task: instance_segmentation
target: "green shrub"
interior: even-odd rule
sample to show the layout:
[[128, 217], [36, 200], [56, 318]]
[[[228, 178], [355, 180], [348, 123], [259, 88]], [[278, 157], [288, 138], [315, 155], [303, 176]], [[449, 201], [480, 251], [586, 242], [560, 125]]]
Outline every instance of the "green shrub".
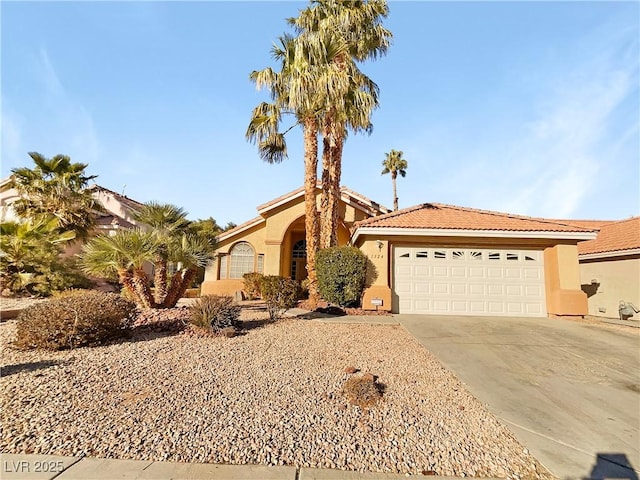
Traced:
[[253, 300], [260, 297], [261, 291], [261, 283], [264, 275], [260, 273], [252, 272], [254, 273], [247, 273], [243, 275], [243, 288], [249, 300]]
[[328, 302], [342, 307], [359, 306], [365, 285], [367, 257], [358, 249], [354, 247], [346, 246], [344, 247], [335, 247], [319, 250], [316, 259], [316, 270], [320, 295]]
[[17, 338], [15, 345], [21, 348], [42, 348], [53, 350], [100, 344], [126, 335], [131, 316], [136, 306], [117, 294], [94, 291], [83, 291], [79, 290], [65, 293], [46, 301], [31, 306], [22, 311], [17, 318]]
[[241, 311], [241, 307], [234, 303], [232, 296], [206, 295], [196, 300], [190, 307], [190, 323], [211, 333], [219, 333], [222, 329], [230, 327], [239, 328], [240, 324], [238, 319]]
[[273, 320], [280, 317], [284, 311], [297, 306], [298, 292], [298, 286], [297, 282], [289, 278], [277, 276], [264, 276], [261, 285], [261, 295], [266, 304], [270, 319]]

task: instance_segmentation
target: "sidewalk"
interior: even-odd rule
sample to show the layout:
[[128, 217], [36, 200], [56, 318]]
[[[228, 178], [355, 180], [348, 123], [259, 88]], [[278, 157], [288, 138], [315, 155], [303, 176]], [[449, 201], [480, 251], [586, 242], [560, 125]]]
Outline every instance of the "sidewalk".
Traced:
[[[89, 480], [129, 480], [133, 479], [148, 480], [294, 480], [394, 480], [405, 479], [408, 475], [400, 474], [370, 473], [323, 469], [316, 469], [281, 466], [196, 464], [127, 460], [69, 457], [44, 455], [0, 454], [0, 479], [5, 480]], [[452, 479], [456, 477], [430, 476], [435, 480]]]

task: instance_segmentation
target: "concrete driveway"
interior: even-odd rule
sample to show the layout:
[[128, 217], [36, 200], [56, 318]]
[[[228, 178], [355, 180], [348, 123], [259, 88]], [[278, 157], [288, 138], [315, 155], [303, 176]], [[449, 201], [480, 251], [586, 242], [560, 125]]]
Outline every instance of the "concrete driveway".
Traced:
[[448, 368], [453, 371], [475, 396], [508, 425], [520, 441], [553, 473], [562, 479], [621, 478], [637, 480], [640, 475], [640, 338], [635, 332], [610, 329], [566, 320], [480, 317], [449, 317], [414, 315], [393, 316]]

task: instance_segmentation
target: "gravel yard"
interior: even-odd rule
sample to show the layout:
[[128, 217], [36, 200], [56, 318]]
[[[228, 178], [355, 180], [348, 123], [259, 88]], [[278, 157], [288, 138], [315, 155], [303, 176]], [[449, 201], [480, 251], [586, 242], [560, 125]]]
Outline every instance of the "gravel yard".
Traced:
[[[8, 346], [15, 332], [15, 320], [0, 324], [2, 355], [0, 451], [10, 453], [35, 453], [181, 462], [286, 465], [380, 472], [521, 478], [553, 478], [494, 416], [466, 391], [459, 381], [399, 326], [325, 324], [302, 320], [283, 320], [274, 324], [255, 322], [246, 334], [230, 339], [152, 333], [138, 334], [129, 341], [101, 347], [59, 352], [17, 351]], [[378, 376], [386, 388], [382, 402], [367, 412], [348, 404], [341, 393], [349, 365]], [[264, 312], [244, 310], [244, 320], [264, 319]]]

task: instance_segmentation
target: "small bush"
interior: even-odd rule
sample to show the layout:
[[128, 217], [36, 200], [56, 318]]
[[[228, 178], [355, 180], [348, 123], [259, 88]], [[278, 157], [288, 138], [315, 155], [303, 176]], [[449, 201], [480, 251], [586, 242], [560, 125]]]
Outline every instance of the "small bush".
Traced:
[[297, 306], [298, 292], [298, 285], [296, 281], [288, 278], [277, 276], [264, 276], [261, 285], [261, 295], [266, 304], [270, 319], [273, 320], [280, 317], [284, 311]]
[[232, 327], [238, 329], [240, 324], [238, 319], [241, 311], [241, 307], [234, 303], [232, 296], [204, 295], [197, 300], [189, 307], [190, 313], [190, 323], [211, 333], [219, 333], [223, 328]]
[[352, 376], [346, 381], [343, 387], [342, 392], [346, 397], [350, 404], [359, 406], [365, 410], [375, 405], [382, 397], [384, 387], [376, 382], [376, 377], [370, 374], [366, 374], [359, 376]]
[[305, 278], [305, 279], [300, 282], [299, 281], [298, 292], [298, 299], [301, 300], [308, 299], [309, 297], [309, 288], [310, 282], [309, 278]]
[[346, 246], [344, 247], [335, 247], [319, 250], [316, 259], [316, 270], [320, 295], [328, 302], [344, 307], [356, 307], [360, 305], [362, 295], [365, 285], [367, 258], [358, 248]]
[[65, 293], [46, 301], [31, 306], [22, 311], [17, 318], [17, 338], [15, 345], [21, 348], [41, 348], [56, 350], [101, 344], [126, 335], [130, 318], [136, 306], [117, 294], [94, 291], [85, 291], [79, 290]]
[[250, 300], [254, 300], [260, 296], [261, 292], [261, 283], [263, 278], [264, 278], [263, 274], [254, 272], [255, 273], [247, 273], [243, 275], [243, 287], [248, 299]]

